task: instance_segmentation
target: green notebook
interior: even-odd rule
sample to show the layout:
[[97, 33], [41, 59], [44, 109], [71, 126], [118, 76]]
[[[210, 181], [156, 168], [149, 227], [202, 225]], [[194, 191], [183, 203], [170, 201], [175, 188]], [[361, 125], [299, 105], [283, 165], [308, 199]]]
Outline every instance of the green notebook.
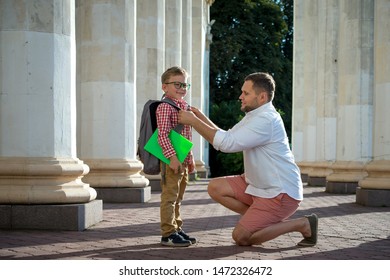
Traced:
[[[177, 157], [182, 164], [185, 158], [186, 158], [192, 147], [193, 143], [180, 134], [173, 130], [172, 129], [168, 136], [175, 150]], [[157, 128], [146, 144], [144, 149], [158, 158], [166, 164], [170, 164], [170, 160], [166, 158], [163, 154], [162, 149], [158, 142], [158, 131]]]

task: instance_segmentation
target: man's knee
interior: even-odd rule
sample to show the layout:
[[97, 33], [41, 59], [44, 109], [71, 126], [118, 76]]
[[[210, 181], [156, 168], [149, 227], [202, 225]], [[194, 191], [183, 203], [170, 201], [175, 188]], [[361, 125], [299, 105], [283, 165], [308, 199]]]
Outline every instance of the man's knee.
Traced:
[[242, 246], [249, 246], [251, 245], [249, 241], [251, 234], [247, 231], [237, 227], [233, 230], [232, 237], [233, 239], [237, 245]]
[[209, 182], [208, 187], [208, 191], [209, 195], [213, 198], [219, 196], [220, 188], [218, 186], [217, 180], [215, 179], [213, 179]]

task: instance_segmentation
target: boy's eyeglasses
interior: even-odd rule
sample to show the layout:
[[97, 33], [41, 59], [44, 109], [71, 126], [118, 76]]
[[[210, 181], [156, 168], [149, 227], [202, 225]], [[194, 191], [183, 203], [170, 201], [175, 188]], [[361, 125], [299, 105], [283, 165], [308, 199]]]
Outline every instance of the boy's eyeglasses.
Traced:
[[185, 90], [189, 90], [189, 89], [191, 85], [188, 83], [174, 82], [170, 82], [168, 83], [164, 83], [167, 84], [173, 84], [176, 89], [180, 89], [181, 88]]

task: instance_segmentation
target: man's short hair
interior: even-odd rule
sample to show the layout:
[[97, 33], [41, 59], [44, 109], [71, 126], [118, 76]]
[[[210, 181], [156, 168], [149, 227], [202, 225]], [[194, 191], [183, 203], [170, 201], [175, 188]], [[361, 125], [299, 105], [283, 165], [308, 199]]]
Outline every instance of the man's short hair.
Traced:
[[276, 86], [275, 82], [273, 78], [270, 74], [262, 72], [257, 72], [249, 75], [245, 78], [245, 81], [252, 81], [253, 83], [253, 87], [257, 95], [258, 93], [265, 91], [268, 95], [269, 102], [270, 101], [272, 101], [274, 97]]

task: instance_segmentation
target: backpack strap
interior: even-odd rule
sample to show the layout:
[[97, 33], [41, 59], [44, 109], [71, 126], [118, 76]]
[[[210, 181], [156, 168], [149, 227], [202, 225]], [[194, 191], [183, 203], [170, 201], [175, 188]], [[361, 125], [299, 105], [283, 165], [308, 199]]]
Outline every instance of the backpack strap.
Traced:
[[[182, 110], [180, 107], [175, 104], [173, 100], [169, 98], [165, 98], [165, 93], [162, 97], [161, 101], [165, 103], [167, 103], [174, 107], [175, 108], [179, 111]], [[184, 125], [182, 124], [177, 124], [174, 129], [174, 131], [178, 132], [180, 134], [184, 127]]]

